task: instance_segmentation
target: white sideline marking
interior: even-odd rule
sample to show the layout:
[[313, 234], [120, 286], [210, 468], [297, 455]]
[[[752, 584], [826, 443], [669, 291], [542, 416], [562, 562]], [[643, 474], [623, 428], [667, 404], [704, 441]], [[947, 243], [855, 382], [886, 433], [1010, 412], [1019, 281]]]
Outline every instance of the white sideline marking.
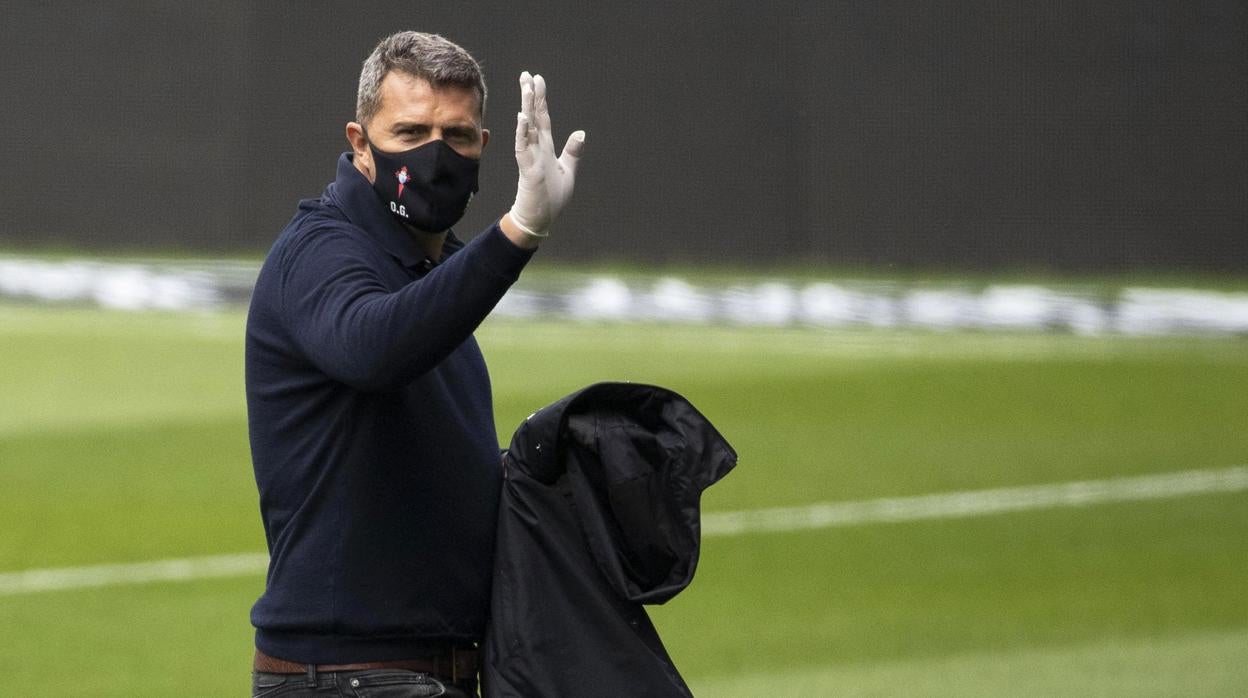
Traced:
[[1248, 490], [1248, 465], [1220, 469], [1195, 470], [1164, 474], [903, 497], [817, 504], [805, 506], [704, 514], [702, 518], [702, 534], [713, 536], [805, 530], [865, 524], [968, 517], [1020, 511], [1064, 507], [1075, 507], [1108, 502], [1126, 502]]
[[45, 569], [35, 569], [0, 574], [0, 596], [38, 592], [170, 581], [187, 581], [210, 578], [244, 576], [266, 572], [269, 556], [263, 552], [160, 560], [148, 562]]
[[[702, 532], [709, 537], [816, 529], [857, 525], [978, 516], [1036, 509], [1084, 506], [1098, 503], [1139, 501], [1248, 490], [1248, 465], [1220, 469], [1196, 470], [1165, 474], [915, 496], [706, 514], [702, 518]], [[147, 562], [29, 570], [0, 574], [0, 596], [63, 590], [254, 575], [266, 572], [269, 557], [264, 553], [237, 554], [160, 560]]]

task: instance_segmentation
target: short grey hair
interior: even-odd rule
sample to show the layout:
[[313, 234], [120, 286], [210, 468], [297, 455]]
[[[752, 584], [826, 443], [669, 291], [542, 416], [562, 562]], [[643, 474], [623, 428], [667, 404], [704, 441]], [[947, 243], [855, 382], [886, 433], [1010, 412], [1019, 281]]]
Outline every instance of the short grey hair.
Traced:
[[381, 108], [381, 85], [386, 75], [395, 70], [426, 80], [435, 88], [455, 86], [474, 90], [478, 98], [479, 116], [484, 119], [486, 89], [480, 65], [465, 49], [439, 35], [412, 31], [403, 31], [391, 35], [381, 40], [364, 63], [360, 76], [357, 96], [356, 121], [365, 125]]

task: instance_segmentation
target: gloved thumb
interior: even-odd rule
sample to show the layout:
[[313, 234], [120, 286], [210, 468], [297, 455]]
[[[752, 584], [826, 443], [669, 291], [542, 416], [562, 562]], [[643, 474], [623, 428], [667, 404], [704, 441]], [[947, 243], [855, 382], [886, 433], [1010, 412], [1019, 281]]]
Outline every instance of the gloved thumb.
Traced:
[[582, 130], [577, 130], [570, 135], [559, 158], [559, 163], [567, 170], [574, 173], [580, 158], [584, 151], [586, 133]]

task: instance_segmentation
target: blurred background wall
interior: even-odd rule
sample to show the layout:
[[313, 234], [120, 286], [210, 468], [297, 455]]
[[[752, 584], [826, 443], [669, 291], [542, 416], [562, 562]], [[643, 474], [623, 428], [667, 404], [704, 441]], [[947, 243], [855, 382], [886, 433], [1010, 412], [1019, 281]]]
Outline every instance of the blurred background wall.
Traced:
[[557, 143], [576, 127], [588, 131], [588, 149], [574, 202], [543, 258], [574, 261], [792, 263], [967, 269], [1114, 270], [1179, 269], [1244, 272], [1248, 263], [1248, 3], [1234, 0], [1106, 2], [908, 2], [893, 0], [837, 2], [543, 3], [539, 12], [506, 2], [68, 2], [7, 4], [0, 25], [0, 135], [7, 166], [0, 168], [0, 248], [160, 249], [231, 254], [263, 252], [302, 198], [316, 195], [331, 178], [353, 110], [359, 66], [380, 36], [405, 28], [443, 33], [481, 60], [491, 92], [486, 125], [495, 132], [482, 173], [482, 192], [460, 228], [469, 236], [506, 210], [515, 191], [510, 142], [518, 101], [517, 74], [525, 68], [548, 76]]

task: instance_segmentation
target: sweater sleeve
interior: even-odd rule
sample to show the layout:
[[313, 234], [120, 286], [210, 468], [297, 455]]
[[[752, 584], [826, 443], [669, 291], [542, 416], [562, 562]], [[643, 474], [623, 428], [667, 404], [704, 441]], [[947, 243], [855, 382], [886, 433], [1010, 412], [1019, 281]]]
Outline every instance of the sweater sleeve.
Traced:
[[424, 276], [391, 293], [376, 270], [367, 242], [350, 230], [336, 227], [313, 230], [289, 251], [284, 265], [281, 294], [282, 320], [301, 353], [329, 377], [360, 390], [377, 392], [397, 389], [435, 366], [471, 335], [514, 282], [532, 254], [513, 245], [495, 224]]

